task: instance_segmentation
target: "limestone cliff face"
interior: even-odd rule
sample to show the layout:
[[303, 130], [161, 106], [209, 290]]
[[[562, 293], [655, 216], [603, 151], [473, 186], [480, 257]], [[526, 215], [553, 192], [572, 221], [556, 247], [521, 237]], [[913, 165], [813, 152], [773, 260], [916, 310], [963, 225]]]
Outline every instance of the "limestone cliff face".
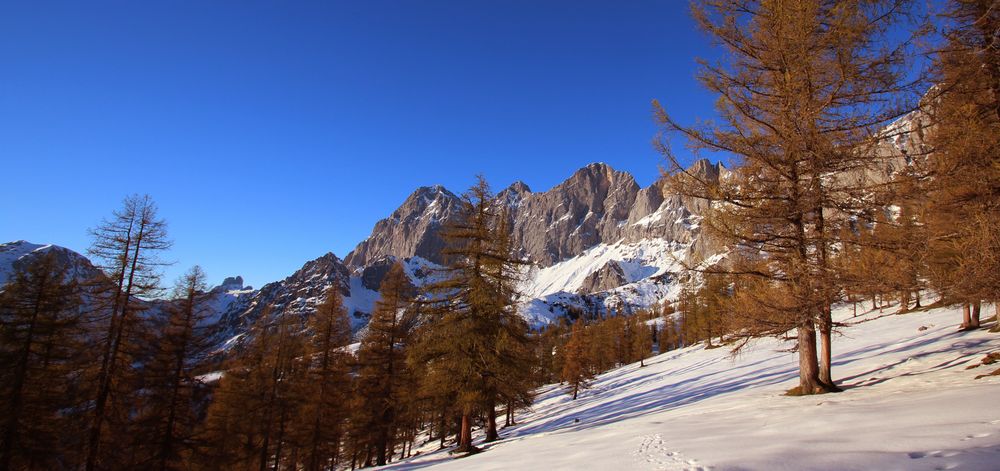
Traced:
[[[653, 238], [661, 238], [689, 244], [697, 237], [692, 218], [705, 208], [704, 202], [665, 193], [665, 186], [662, 180], [642, 189], [630, 174], [616, 170], [604, 163], [594, 163], [581, 168], [566, 180], [545, 192], [533, 192], [522, 182], [517, 182], [498, 193], [498, 201], [508, 206], [511, 215], [514, 241], [524, 257], [541, 267], [550, 266], [578, 255], [599, 244], [611, 244], [621, 241], [628, 243]], [[455, 194], [439, 186], [419, 188], [391, 216], [378, 222], [369, 237], [355, 248], [345, 259], [346, 264], [355, 268], [366, 267], [385, 257], [406, 258], [418, 256], [436, 263], [441, 263], [440, 249], [445, 245], [439, 233], [443, 226], [459, 217], [461, 201]], [[690, 170], [717, 179], [725, 170], [721, 165], [700, 161]]]
[[590, 294], [610, 290], [625, 285], [628, 281], [620, 265], [614, 261], [609, 261], [600, 269], [587, 276], [578, 290], [577, 294]]
[[619, 239], [640, 188], [630, 174], [616, 171], [606, 164], [598, 163], [589, 165], [577, 171], [568, 179], [546, 192], [526, 195], [513, 210], [514, 218], [513, 230], [515, 242], [530, 260], [546, 267], [579, 254], [588, 248], [600, 243]]
[[377, 222], [370, 236], [359, 244], [345, 259], [346, 264], [353, 267], [364, 267], [386, 256], [405, 257], [419, 256], [436, 263], [441, 263], [441, 250], [445, 245], [439, 233], [444, 224], [455, 219], [460, 214], [461, 198], [439, 185], [418, 188], [388, 217]]

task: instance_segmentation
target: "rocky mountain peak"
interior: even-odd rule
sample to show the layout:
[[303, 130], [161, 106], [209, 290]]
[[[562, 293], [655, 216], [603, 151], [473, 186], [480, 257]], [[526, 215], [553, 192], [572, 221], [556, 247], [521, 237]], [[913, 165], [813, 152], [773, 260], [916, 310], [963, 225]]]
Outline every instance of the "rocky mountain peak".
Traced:
[[727, 170], [721, 162], [712, 163], [707, 159], [699, 159], [690, 166], [686, 171], [694, 176], [707, 181], [717, 181]]
[[[215, 289], [222, 291], [239, 291], [244, 290], [244, 279], [240, 276], [233, 277], [228, 277]], [[247, 287], [248, 290], [253, 288]]]
[[[518, 181], [498, 193], [498, 199], [510, 209], [515, 242], [523, 250], [521, 255], [542, 266], [548, 266], [579, 254], [583, 251], [600, 243], [612, 243], [633, 234], [637, 237], [649, 234], [647, 224], [642, 232], [630, 231], [630, 224], [641, 220], [658, 209], [664, 201], [662, 185], [658, 183], [646, 189], [641, 188], [631, 174], [617, 170], [605, 163], [591, 163], [576, 171], [568, 178], [548, 191], [533, 193], [525, 183]], [[435, 263], [442, 263], [440, 251], [445, 245], [439, 234], [443, 226], [458, 217], [461, 206], [460, 197], [440, 186], [420, 187], [389, 217], [376, 224], [370, 237], [355, 248], [345, 259], [348, 266], [359, 268], [375, 264], [383, 257], [392, 256], [401, 259], [417, 256]]]
[[369, 238], [359, 244], [345, 259], [346, 264], [353, 267], [361, 267], [366, 266], [387, 255], [402, 257], [420, 256], [433, 262], [441, 262], [440, 253], [445, 244], [439, 234], [442, 226], [458, 216], [461, 206], [461, 198], [440, 185], [419, 187], [388, 217], [377, 222]]
[[512, 208], [519, 206], [522, 201], [531, 194], [530, 188], [523, 181], [516, 181], [506, 188], [497, 194], [497, 200]]

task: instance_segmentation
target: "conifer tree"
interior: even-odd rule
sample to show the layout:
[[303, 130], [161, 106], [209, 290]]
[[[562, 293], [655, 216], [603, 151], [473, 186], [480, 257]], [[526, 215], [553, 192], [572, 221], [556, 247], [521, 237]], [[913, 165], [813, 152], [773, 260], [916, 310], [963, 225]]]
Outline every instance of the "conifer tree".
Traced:
[[632, 326], [631, 328], [633, 332], [631, 346], [631, 361], [639, 360], [641, 367], [645, 367], [644, 360], [652, 354], [653, 336], [653, 329], [655, 329], [655, 325], [647, 325], [643, 318], [638, 313], [629, 319]]
[[163, 470], [182, 469], [194, 444], [195, 431], [199, 418], [199, 403], [206, 395], [205, 387], [196, 377], [205, 372], [204, 365], [212, 345], [209, 333], [208, 317], [211, 313], [204, 271], [198, 266], [194, 266], [175, 284], [172, 302], [164, 307], [164, 318], [159, 333], [154, 339], [153, 354], [142, 374], [145, 381], [143, 399], [145, 406], [139, 419], [144, 430], [141, 446], [148, 449], [146, 467]]
[[566, 324], [567, 318], [561, 317], [558, 321], [544, 326], [538, 334], [538, 340], [536, 344], [537, 353], [536, 353], [540, 374], [538, 379], [541, 384], [546, 384], [559, 381], [562, 369], [562, 355], [558, 354], [562, 346], [567, 340], [570, 327]]
[[996, 233], [1000, 220], [1000, 8], [991, 0], [951, 0], [942, 18], [945, 23], [945, 45], [936, 55], [937, 84], [926, 107], [932, 122], [926, 137], [933, 154], [927, 161], [929, 168], [928, 189], [929, 274], [934, 287], [947, 302], [961, 303], [966, 314], [961, 329], [978, 328], [978, 311], [982, 300], [1000, 300], [1000, 267], [993, 256], [998, 249]]
[[287, 445], [294, 437], [289, 428], [291, 420], [300, 416], [297, 406], [302, 402], [296, 395], [301, 389], [298, 384], [305, 375], [305, 366], [302, 360], [304, 350], [300, 332], [296, 328], [297, 320], [286, 314], [274, 319], [268, 306], [252, 329], [252, 340], [226, 366], [224, 375], [207, 414], [205, 432], [207, 448], [201, 452], [203, 462], [208, 469], [223, 467], [229, 469], [252, 470], [278, 469], [290, 458], [284, 454]]
[[69, 465], [76, 458], [73, 452], [80, 444], [71, 439], [67, 440], [67, 432], [83, 425], [72, 412], [80, 405], [78, 397], [74, 397], [75, 383], [79, 382], [79, 359], [85, 350], [82, 342], [80, 294], [76, 282], [70, 279], [65, 266], [61, 266], [53, 252], [34, 257], [26, 266], [18, 269], [7, 284], [0, 288], [0, 470], [21, 469], [54, 469]]
[[[729, 247], [728, 267], [717, 269], [743, 279], [734, 286], [749, 288], [735, 296], [742, 301], [739, 311], [746, 335], [781, 335], [790, 330], [797, 330], [800, 362], [800, 393], [807, 394], [838, 390], [831, 377], [831, 306], [844, 291], [832, 260], [848, 215], [871, 209], [866, 195], [874, 185], [865, 170], [875, 163], [874, 149], [880, 139], [875, 130], [914, 108], [906, 94], [917, 85], [903, 82], [908, 42], [890, 42], [892, 30], [908, 12], [907, 0], [876, 0], [861, 2], [831, 0], [775, 1], [703, 1], [694, 4], [693, 14], [700, 27], [726, 49], [726, 61], [720, 65], [702, 61], [701, 82], [718, 96], [719, 121], [696, 127], [682, 126], [654, 102], [659, 119], [667, 131], [682, 134], [695, 149], [727, 153], [735, 158], [732, 175], [717, 182], [700, 180], [695, 174], [683, 173], [665, 143], [661, 149], [672, 159], [676, 176], [669, 182], [674, 191], [714, 202], [704, 217], [703, 229]], [[828, 178], [835, 173], [845, 178]]]
[[[97, 282], [94, 286], [94, 300], [103, 302], [103, 331], [101, 340], [99, 369], [96, 374], [95, 396], [93, 402], [92, 420], [89, 426], [85, 469], [91, 471], [100, 466], [111, 467], [111, 455], [102, 455], [101, 448], [107, 437], [105, 427], [111, 419], [119, 419], [113, 426], [115, 431], [127, 434], [128, 420], [132, 411], [127, 410], [135, 402], [128, 399], [133, 395], [126, 380], [133, 362], [129, 357], [136, 352], [129, 345], [140, 332], [142, 325], [136, 314], [142, 307], [136, 298], [153, 296], [159, 292], [159, 269], [163, 264], [157, 255], [171, 246], [166, 234], [166, 223], [158, 217], [156, 205], [149, 196], [132, 195], [125, 199], [121, 209], [114, 211], [113, 216], [91, 231], [93, 242], [88, 252], [96, 258], [111, 283]], [[110, 399], [118, 399], [121, 403], [110, 403]], [[113, 393], [112, 388], [122, 388]]]
[[375, 465], [384, 465], [392, 454], [400, 419], [403, 414], [403, 393], [406, 384], [410, 381], [406, 363], [406, 349], [415, 321], [410, 305], [413, 297], [413, 289], [401, 265], [397, 263], [390, 268], [380, 287], [380, 299], [377, 303], [358, 351], [358, 372], [356, 380], [357, 409], [354, 427], [357, 433], [361, 434], [358, 441], [365, 446], [369, 456], [375, 458]]
[[584, 324], [582, 319], [578, 319], [573, 325], [569, 340], [564, 346], [563, 363], [563, 368], [560, 375], [560, 379], [567, 384], [567, 392], [572, 395], [573, 400], [577, 399], [580, 390], [587, 388], [592, 377], [591, 369], [587, 357], [587, 346], [588, 340]]
[[350, 324], [339, 288], [334, 285], [327, 289], [325, 298], [307, 322], [310, 335], [307, 340], [305, 353], [308, 365], [305, 381], [299, 383], [306, 389], [301, 396], [303, 401], [298, 420], [297, 431], [302, 448], [303, 462], [306, 471], [315, 471], [331, 469], [338, 464], [341, 453], [340, 445], [346, 433], [351, 391], [351, 378], [349, 374], [351, 363], [351, 354], [345, 350], [351, 339]]
[[445, 280], [430, 287], [430, 296], [434, 302], [416, 357], [427, 365], [427, 373], [423, 380], [424, 390], [428, 395], [454, 398], [454, 407], [461, 415], [458, 452], [472, 452], [472, 428], [474, 418], [482, 412], [486, 415], [487, 440], [496, 439], [496, 405], [516, 395], [510, 386], [528, 384], [517, 376], [533, 370], [531, 350], [525, 322], [516, 312], [516, 272], [520, 261], [513, 256], [508, 224], [503, 209], [496, 203], [487, 183], [480, 177], [478, 183], [463, 197], [463, 216], [461, 221], [446, 228], [443, 233], [447, 243], [445, 254], [449, 261]]

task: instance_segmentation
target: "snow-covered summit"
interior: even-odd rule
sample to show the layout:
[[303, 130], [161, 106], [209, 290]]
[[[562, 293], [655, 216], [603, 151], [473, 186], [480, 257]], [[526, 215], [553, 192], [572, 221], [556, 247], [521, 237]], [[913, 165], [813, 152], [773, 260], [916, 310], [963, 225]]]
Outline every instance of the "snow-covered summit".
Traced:
[[70, 276], [79, 281], [89, 279], [100, 274], [99, 270], [84, 256], [70, 249], [56, 245], [48, 244], [38, 244], [22, 240], [0, 244], [0, 286], [5, 285], [15, 271], [35, 257], [43, 254], [54, 253], [60, 263], [68, 267]]

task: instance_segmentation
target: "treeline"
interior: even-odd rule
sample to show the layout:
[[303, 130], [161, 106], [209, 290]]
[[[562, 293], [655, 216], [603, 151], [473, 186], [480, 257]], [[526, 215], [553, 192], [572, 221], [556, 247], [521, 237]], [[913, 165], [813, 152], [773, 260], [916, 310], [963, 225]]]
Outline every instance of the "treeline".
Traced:
[[562, 317], [538, 331], [539, 367], [541, 384], [564, 383], [568, 394], [576, 399], [580, 391], [588, 387], [591, 379], [599, 374], [621, 366], [638, 362], [640, 367], [645, 366], [645, 360], [653, 354], [662, 322], [655, 311], [640, 310], [629, 316], [611, 314], [605, 317], [589, 317], [579, 316], [574, 322], [570, 318]]
[[[654, 108], [665, 133], [659, 146], [674, 166], [667, 185], [673, 192], [711, 202], [701, 224], [704, 235], [728, 252], [716, 265], [692, 267], [695, 281], [681, 299], [684, 328], [706, 339], [721, 338], [739, 348], [754, 337], [794, 335], [800, 363], [798, 395], [839, 391], [831, 371], [835, 323], [830, 310], [835, 303], [871, 301], [880, 310], [892, 299], [904, 311], [922, 306], [921, 292], [931, 291], [942, 305], [963, 305], [962, 329], [979, 329], [983, 303], [1000, 301], [1000, 104], [1000, 10], [994, 0], [950, 0], [924, 21], [917, 2], [903, 0], [849, 1], [817, 0], [797, 2], [737, 1], [693, 2], [693, 17], [724, 51], [720, 62], [704, 62], [698, 79], [717, 96], [718, 120], [694, 126], [681, 124], [656, 102]], [[714, 181], [684, 172], [669, 146], [670, 136], [680, 136], [696, 151], [720, 152], [732, 158], [731, 172]]]
[[522, 261], [514, 258], [508, 216], [483, 179], [463, 196], [463, 218], [444, 229], [446, 266], [431, 285], [414, 287], [400, 264], [393, 265], [381, 283], [379, 300], [354, 349], [349, 321], [338, 286], [330, 287], [315, 312], [307, 316], [280, 314], [268, 307], [229, 352], [220, 352], [216, 319], [209, 319], [212, 299], [200, 267], [185, 273], [165, 300], [159, 283], [160, 253], [170, 247], [164, 223], [149, 197], [131, 197], [94, 231], [91, 253], [100, 263], [101, 275], [86, 280], [52, 252], [31, 257], [0, 291], [0, 469], [293, 469], [322, 470], [380, 465], [413, 454], [413, 448], [434, 440], [461, 453], [475, 452], [474, 433], [481, 430], [483, 443], [498, 439], [501, 425], [513, 425], [515, 412], [532, 404], [532, 392], [543, 380], [540, 341], [514, 309]]

